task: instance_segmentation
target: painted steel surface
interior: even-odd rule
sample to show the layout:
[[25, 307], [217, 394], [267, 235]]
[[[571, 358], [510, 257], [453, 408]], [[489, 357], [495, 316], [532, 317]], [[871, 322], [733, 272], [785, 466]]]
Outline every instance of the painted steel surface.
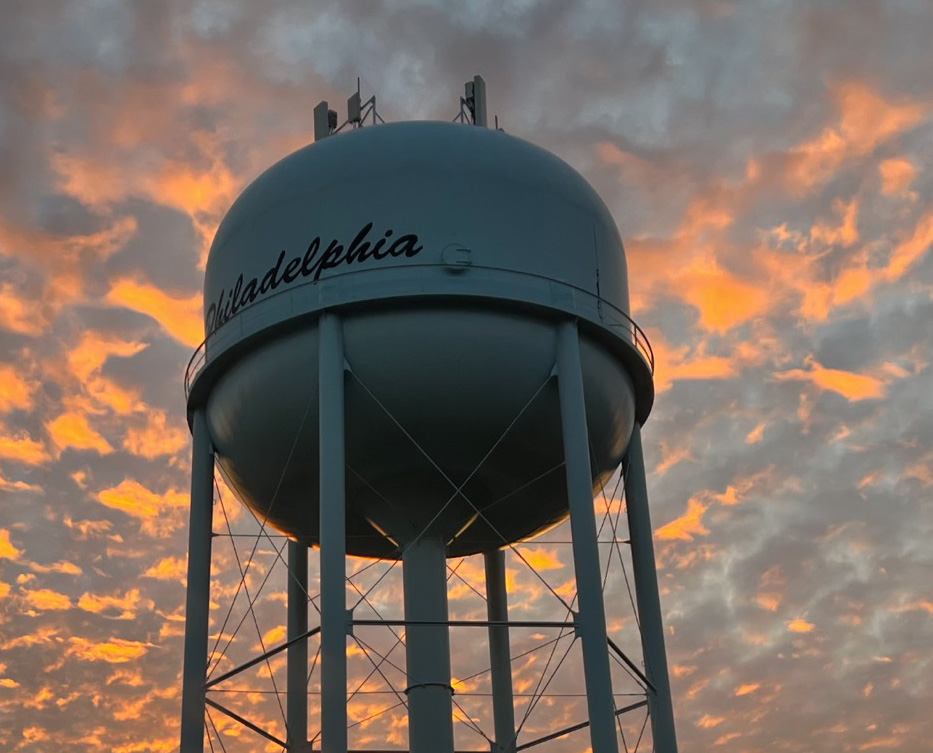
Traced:
[[540, 532], [567, 517], [567, 503], [556, 383], [552, 379], [558, 323], [578, 320], [594, 485], [607, 477], [623, 457], [635, 419], [645, 420], [653, 399], [649, 350], [639, 350], [639, 332], [629, 318], [625, 257], [615, 224], [598, 195], [572, 168], [544, 150], [495, 130], [441, 123], [406, 123], [362, 129], [325, 139], [279, 162], [248, 187], [220, 226], [208, 261], [205, 285], [206, 345], [190, 391], [189, 408], [205, 405], [219, 466], [241, 499], [274, 526], [312, 545], [318, 537], [318, 319], [324, 310], [340, 311], [349, 373], [346, 380], [347, 552], [388, 558], [430, 524], [430, 534], [447, 542], [449, 556], [489, 550]]

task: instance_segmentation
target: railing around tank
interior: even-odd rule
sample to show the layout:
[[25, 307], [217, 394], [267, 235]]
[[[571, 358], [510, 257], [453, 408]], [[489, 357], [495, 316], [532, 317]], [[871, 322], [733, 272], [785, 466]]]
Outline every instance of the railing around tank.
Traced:
[[[653, 350], [646, 334], [630, 315], [610, 302], [579, 286], [553, 279], [540, 274], [490, 266], [471, 265], [466, 269], [489, 271], [537, 279], [548, 283], [559, 282], [564, 287], [589, 299], [594, 302], [604, 325], [629, 336], [633, 345], [647, 365], [652, 376], [654, 375], [655, 363]], [[186, 399], [189, 395], [194, 381], [207, 364], [207, 345], [214, 335], [209, 335], [197, 348], [192, 355], [186, 368], [184, 384]], [[239, 313], [309, 285], [321, 284], [322, 280], [310, 280], [264, 296], [260, 299], [240, 309]], [[409, 264], [397, 269], [429, 268], [450, 270], [450, 266], [445, 264]], [[366, 269], [341, 274], [328, 279], [335, 279], [369, 274], [382, 270]], [[606, 315], [607, 310], [616, 321], [609, 321]], [[235, 321], [238, 317], [234, 317], [231, 322]]]

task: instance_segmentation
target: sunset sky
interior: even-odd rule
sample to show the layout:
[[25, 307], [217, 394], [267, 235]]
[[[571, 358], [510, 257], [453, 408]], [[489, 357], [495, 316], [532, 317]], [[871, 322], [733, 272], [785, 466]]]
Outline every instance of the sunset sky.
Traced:
[[[0, 20], [0, 749], [11, 751], [172, 751], [178, 741], [190, 442], [184, 411], [183, 374], [203, 335], [200, 292], [206, 255], [218, 223], [237, 194], [267, 166], [313, 139], [312, 107], [323, 98], [342, 111], [359, 75], [364, 97], [375, 94], [385, 120], [454, 118], [464, 81], [482, 73], [502, 128], [559, 154], [594, 184], [618, 222], [627, 250], [634, 315], [655, 346], [658, 397], [643, 434], [676, 718], [682, 751], [923, 751], [933, 738], [933, 345], [933, 7], [928, 0], [468, 0], [335, 0], [248, 2], [244, 0], [3, 0]], [[284, 575], [279, 564], [224, 664], [282, 640]], [[258, 667], [227, 699], [284, 735], [265, 667]], [[217, 538], [212, 636], [217, 636], [240, 578], [230, 539]], [[521, 550], [562, 597], [574, 596], [567, 546], [537, 543]], [[513, 615], [538, 615], [554, 596], [510, 554]], [[449, 583], [455, 614], [481, 614], [482, 561], [466, 560]], [[404, 717], [397, 709], [358, 726], [351, 740], [364, 747], [404, 745]], [[611, 625], [633, 657], [641, 656], [623, 582], [613, 579], [608, 590]], [[527, 730], [541, 732], [580, 720], [579, 698], [539, 706]], [[249, 514], [226, 492], [215, 512], [215, 531], [249, 531]], [[227, 750], [278, 750], [214, 713]], [[456, 634], [454, 670], [459, 679], [482, 669], [483, 648]], [[392, 696], [373, 691], [350, 704], [354, 721], [392, 705]], [[456, 686], [484, 726], [482, 678]], [[266, 539], [249, 576], [254, 592], [276, 560]], [[518, 685], [533, 683], [546, 656], [517, 663]], [[575, 753], [588, 747], [585, 733], [537, 750]], [[398, 599], [395, 571], [380, 586], [383, 605]], [[483, 750], [483, 739], [461, 729], [457, 738], [466, 749]], [[516, 631], [514, 651], [538, 638]], [[385, 567], [357, 579], [364, 591]], [[366, 670], [365, 657], [354, 651], [354, 672]]]

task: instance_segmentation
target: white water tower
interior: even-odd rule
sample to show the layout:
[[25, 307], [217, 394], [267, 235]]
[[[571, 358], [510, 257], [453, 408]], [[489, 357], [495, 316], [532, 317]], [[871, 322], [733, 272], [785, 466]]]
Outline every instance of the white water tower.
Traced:
[[[325, 102], [315, 112], [316, 141], [269, 168], [242, 193], [220, 225], [208, 259], [204, 289], [206, 338], [189, 371], [188, 414], [194, 437], [181, 751], [202, 752], [214, 465], [255, 515], [289, 536], [289, 566], [298, 589], [307, 586], [307, 547], [321, 548], [322, 751], [347, 753], [347, 638], [355, 623], [345, 604], [345, 563], [347, 555], [403, 561], [409, 742], [411, 753], [454, 753], [446, 558], [480, 553], [485, 556], [490, 617], [476, 626], [489, 630], [496, 742], [501, 751], [516, 750], [502, 548], [570, 519], [579, 605], [573, 624], [581, 640], [592, 748], [598, 753], [618, 752], [592, 492], [627, 459], [625, 487], [655, 750], [676, 751], [639, 431], [654, 402], [651, 355], [644, 335], [630, 317], [626, 263], [619, 233], [605, 205], [581, 176], [551, 153], [486, 125], [484, 84], [477, 76], [464, 99], [471, 123], [413, 122], [337, 130]], [[308, 602], [290, 587], [288, 623], [288, 750], [308, 750], [306, 689]], [[359, 99], [351, 99], [351, 126], [362, 120]]]

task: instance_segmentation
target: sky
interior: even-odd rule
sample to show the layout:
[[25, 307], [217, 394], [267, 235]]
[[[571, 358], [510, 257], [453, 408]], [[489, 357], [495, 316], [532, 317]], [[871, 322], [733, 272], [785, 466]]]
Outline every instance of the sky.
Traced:
[[[933, 690], [933, 381], [931, 377], [933, 300], [933, 9], [928, 0], [648, 0], [274, 1], [5, 0], [0, 15], [0, 747], [10, 751], [172, 751], [178, 743], [190, 440], [185, 421], [183, 379], [188, 358], [203, 337], [200, 292], [206, 255], [218, 223], [237, 194], [267, 166], [312, 140], [312, 107], [322, 99], [341, 104], [360, 82], [387, 121], [454, 117], [464, 81], [482, 73], [500, 126], [561, 156], [594, 184], [617, 220], [627, 251], [634, 314], [657, 353], [656, 404], [643, 432], [677, 729], [682, 751], [921, 751], [930, 745]], [[284, 580], [271, 539], [262, 539], [247, 582], [254, 595], [268, 574], [254, 625], [235, 596], [248, 539], [215, 539], [212, 639], [222, 647], [233, 623], [247, 617], [220, 666], [282, 640]], [[512, 616], [545, 614], [557, 597], [573, 598], [572, 568], [560, 531], [517, 551], [538, 566], [548, 588], [509, 553]], [[404, 717], [398, 709], [361, 721], [396, 702], [377, 676], [349, 705], [357, 745], [404, 745]], [[465, 713], [489, 730], [484, 705], [483, 644], [456, 635], [454, 672]], [[267, 666], [260, 666], [223, 699], [283, 734]], [[482, 564], [466, 559], [449, 582], [452, 614], [481, 614]], [[606, 586], [612, 632], [637, 661], [640, 652], [623, 581], [615, 573]], [[543, 701], [527, 719], [525, 740], [580, 718], [579, 697], [568, 695]], [[219, 750], [277, 750], [215, 712], [211, 740]], [[214, 530], [250, 531], [249, 514], [221, 487]], [[527, 694], [545, 665], [547, 649], [516, 662], [516, 689]], [[372, 594], [388, 610], [400, 593], [394, 570]], [[584, 751], [587, 737], [577, 733], [540, 750]], [[514, 631], [513, 654], [548, 638]], [[483, 738], [458, 724], [460, 745], [482, 750]], [[350, 673], [362, 680], [371, 665], [356, 647]], [[364, 591], [386, 568], [380, 565], [353, 580]], [[630, 748], [643, 719], [634, 711], [624, 731]], [[369, 646], [389, 650], [395, 638], [373, 634]], [[574, 693], [573, 671], [550, 686]], [[595, 503], [618, 514], [618, 497]], [[617, 693], [631, 688], [617, 672]]]

